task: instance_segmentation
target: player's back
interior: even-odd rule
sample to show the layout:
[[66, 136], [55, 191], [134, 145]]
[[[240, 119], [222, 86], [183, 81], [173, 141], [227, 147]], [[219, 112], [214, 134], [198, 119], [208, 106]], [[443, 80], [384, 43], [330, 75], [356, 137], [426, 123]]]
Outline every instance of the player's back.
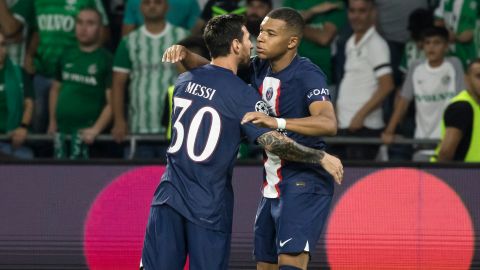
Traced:
[[259, 95], [239, 79], [232, 71], [213, 65], [207, 65], [182, 74], [179, 78], [175, 86], [173, 101], [174, 107], [172, 115], [173, 131], [171, 144], [167, 153], [167, 170], [162, 178], [162, 182], [156, 192], [153, 204], [169, 204], [189, 220], [202, 226], [217, 230], [226, 231], [231, 230], [231, 219], [233, 208], [233, 193], [231, 183], [231, 177], [240, 141], [245, 133], [252, 141], [267, 130], [257, 128], [252, 125], [243, 126], [239, 123], [246, 112], [255, 110], [256, 103], [261, 102]]

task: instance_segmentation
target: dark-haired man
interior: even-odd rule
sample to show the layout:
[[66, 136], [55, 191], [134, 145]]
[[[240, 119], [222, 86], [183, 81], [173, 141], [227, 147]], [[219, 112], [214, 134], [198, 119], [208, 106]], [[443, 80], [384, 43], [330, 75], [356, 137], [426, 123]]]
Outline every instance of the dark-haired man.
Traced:
[[[325, 149], [326, 145], [321, 136], [336, 134], [336, 120], [325, 76], [321, 70], [307, 59], [297, 56], [297, 49], [300, 43], [305, 23], [301, 15], [291, 8], [279, 8], [269, 13], [262, 23], [257, 41], [257, 57], [253, 58], [250, 64], [250, 82], [259, 92], [269, 107], [272, 117], [256, 112], [248, 113], [243, 120], [265, 127], [281, 129], [286, 135], [299, 143], [304, 144], [316, 149]], [[277, 262], [280, 269], [306, 269], [309, 259], [309, 254], [313, 252], [329, 212], [331, 199], [333, 192], [333, 177], [319, 166], [310, 164], [301, 164], [284, 160], [276, 154], [266, 151], [265, 155], [263, 197], [258, 210], [255, 228], [255, 249], [254, 253], [258, 269], [277, 269]], [[172, 46], [164, 55], [164, 59], [168, 61], [184, 60], [181, 62], [188, 67], [194, 67], [207, 63], [205, 60], [178, 46]]]
[[[91, 8], [85, 8], [80, 11], [76, 19], [75, 33], [78, 41], [78, 47], [70, 48], [60, 59], [55, 73], [55, 79], [50, 90], [49, 109], [49, 124], [48, 133], [55, 134], [54, 145], [55, 158], [85, 159], [89, 158], [89, 147], [110, 122], [112, 117], [110, 101], [110, 93], [112, 73], [112, 55], [105, 49], [101, 47], [102, 17], [98, 10]], [[66, 137], [71, 136], [69, 146]]]
[[[146, 270], [155, 269], [175, 270], [183, 268], [187, 252], [189, 256], [191, 269], [218, 270], [227, 269], [229, 256], [232, 220], [233, 202], [231, 179], [233, 165], [241, 138], [245, 135], [252, 141], [256, 141], [271, 153], [285, 160], [321, 165], [341, 182], [342, 168], [339, 160], [327, 154], [322, 150], [305, 147], [276, 131], [257, 127], [250, 123], [239, 124], [248, 111], [268, 111], [268, 106], [254, 90], [250, 88], [236, 76], [238, 65], [248, 63], [252, 46], [241, 16], [235, 15], [223, 15], [209, 21], [204, 32], [204, 38], [212, 58], [212, 63], [184, 73], [177, 80], [173, 96], [174, 109], [172, 117], [174, 131], [172, 137], [172, 142], [167, 153], [167, 169], [155, 193], [147, 229], [142, 260]], [[311, 187], [306, 179], [303, 183], [304, 188]]]

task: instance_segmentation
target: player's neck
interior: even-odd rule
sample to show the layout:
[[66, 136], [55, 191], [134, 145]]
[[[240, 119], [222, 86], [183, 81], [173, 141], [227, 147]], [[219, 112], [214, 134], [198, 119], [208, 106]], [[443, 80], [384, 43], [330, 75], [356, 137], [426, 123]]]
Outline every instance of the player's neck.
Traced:
[[288, 51], [287, 53], [281, 56], [276, 59], [270, 59], [270, 64], [271, 68], [274, 73], [277, 73], [288, 67], [296, 56], [296, 51]]
[[467, 92], [468, 90], [468, 92], [473, 98], [480, 107], [480, 95], [476, 93], [477, 92], [470, 87], [469, 86]]
[[428, 60], [428, 65], [432, 68], [436, 68], [442, 65], [444, 61], [444, 58], [443, 57], [438, 59], [432, 60]]
[[145, 26], [147, 31], [152, 34], [158, 34], [162, 32], [165, 29], [166, 23], [163, 19], [162, 21], [150, 22], [145, 22]]
[[212, 59], [211, 64], [217, 66], [227, 69], [231, 70], [234, 74], [237, 74], [238, 68], [238, 63], [230, 58], [231, 57], [219, 57]]
[[92, 52], [94, 51], [100, 47], [99, 43], [95, 43], [95, 44], [84, 45], [80, 44], [79, 45], [80, 50], [84, 52]]

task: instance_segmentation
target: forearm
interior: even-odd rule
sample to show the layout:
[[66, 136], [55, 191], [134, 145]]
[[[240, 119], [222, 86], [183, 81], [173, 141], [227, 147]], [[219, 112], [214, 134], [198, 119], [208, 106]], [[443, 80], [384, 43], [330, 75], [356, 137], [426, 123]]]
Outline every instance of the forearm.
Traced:
[[34, 104], [32, 99], [30, 98], [26, 98], [24, 101], [24, 110], [21, 123], [28, 125], [30, 125], [32, 119], [33, 111]]
[[329, 45], [333, 38], [334, 37], [322, 29], [316, 27], [306, 26], [304, 29], [304, 38], [317, 44], [318, 45], [325, 46]]
[[472, 30], [468, 30], [456, 35], [455, 40], [458, 42], [463, 43], [467, 43], [472, 41], [474, 36], [474, 31]]
[[309, 9], [310, 10], [306, 10], [300, 11], [300, 13], [302, 16], [304, 20], [305, 21], [309, 21], [312, 17], [316, 15], [313, 11]]
[[188, 70], [190, 70], [204, 65], [209, 64], [209, 61], [203, 57], [188, 50], [186, 56], [181, 62], [184, 67]]
[[101, 133], [107, 126], [111, 121], [112, 119], [112, 112], [111, 105], [107, 104], [102, 111], [102, 112], [99, 117], [95, 123], [93, 127], [98, 133]]
[[121, 73], [115, 71], [113, 75], [113, 80], [111, 96], [111, 109], [113, 114], [114, 122], [125, 121], [124, 112], [124, 104], [125, 88], [125, 84], [129, 75]]
[[406, 99], [400, 96], [398, 101], [395, 105], [394, 111], [388, 124], [385, 130], [385, 133], [395, 133], [396, 128], [398, 125], [403, 119], [408, 109], [409, 105], [409, 100]]
[[327, 116], [320, 115], [316, 116], [312, 116], [303, 118], [296, 118], [286, 119], [286, 129], [293, 132], [304, 135], [309, 136], [332, 136], [336, 135], [337, 131], [337, 122], [335, 117], [329, 117]]
[[55, 122], [56, 120], [56, 110], [59, 92], [60, 90], [60, 86], [58, 82], [54, 81], [52, 87], [50, 91], [49, 98], [49, 116], [50, 122]]
[[[371, 112], [380, 107], [385, 99], [390, 93], [393, 89], [389, 88], [381, 87], [379, 87], [375, 92], [370, 99], [357, 113], [363, 116], [363, 117], [367, 117]], [[393, 83], [392, 86], [393, 88]]]
[[1, 31], [6, 37], [10, 37], [15, 35], [16, 33], [20, 31], [22, 27], [22, 23], [17, 20], [11, 13], [8, 9], [6, 2], [7, 1], [1, 0], [0, 1], [0, 27]]
[[270, 131], [260, 136], [257, 140], [258, 143], [263, 146], [265, 150], [270, 152], [278, 156], [282, 159], [292, 161], [305, 163], [318, 164], [322, 160], [325, 155], [324, 151], [311, 148], [302, 145], [297, 143], [291, 139], [285, 136], [278, 132], [274, 131]]

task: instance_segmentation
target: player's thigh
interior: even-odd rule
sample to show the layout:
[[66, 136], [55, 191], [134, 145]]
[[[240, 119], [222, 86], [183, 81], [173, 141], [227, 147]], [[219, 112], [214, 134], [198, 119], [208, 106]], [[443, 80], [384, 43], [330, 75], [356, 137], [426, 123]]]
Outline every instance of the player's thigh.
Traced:
[[229, 233], [211, 230], [190, 222], [187, 222], [187, 241], [188, 245], [190, 269], [201, 270], [227, 270], [229, 261], [231, 238], [231, 233]]
[[[272, 204], [274, 205], [278, 204], [279, 199], [271, 199], [262, 197], [257, 210], [254, 229], [254, 253], [255, 261], [264, 263], [269, 264], [275, 264], [276, 266], [278, 256], [277, 252], [276, 243], [276, 228], [274, 219], [271, 212], [272, 208]], [[260, 268], [263, 269], [270, 269], [268, 268]]]
[[304, 252], [313, 252], [326, 222], [330, 210], [330, 206], [332, 195], [319, 194], [314, 192], [299, 192], [297, 193], [284, 193], [279, 204], [279, 216], [277, 220], [277, 237], [278, 241], [277, 246], [279, 254], [300, 254]]
[[145, 270], [180, 270], [184, 268], [187, 253], [186, 248], [185, 218], [168, 205], [162, 205], [160, 206], [152, 206], [151, 208], [147, 226], [142, 255], [142, 262]]

